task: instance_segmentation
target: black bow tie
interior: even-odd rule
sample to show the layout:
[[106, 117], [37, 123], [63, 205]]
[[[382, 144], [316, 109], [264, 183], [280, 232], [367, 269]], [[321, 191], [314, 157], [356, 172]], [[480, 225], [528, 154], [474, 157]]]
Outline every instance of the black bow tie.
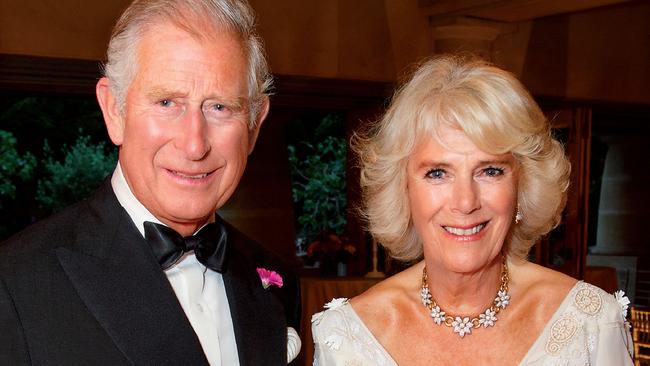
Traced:
[[145, 238], [151, 247], [163, 270], [170, 268], [182, 257], [185, 252], [193, 251], [198, 261], [207, 267], [222, 274], [226, 269], [226, 246], [227, 236], [225, 228], [222, 224], [217, 222], [209, 224], [202, 228], [199, 232], [192, 236], [183, 237], [174, 230], [164, 225], [146, 221], [144, 225]]

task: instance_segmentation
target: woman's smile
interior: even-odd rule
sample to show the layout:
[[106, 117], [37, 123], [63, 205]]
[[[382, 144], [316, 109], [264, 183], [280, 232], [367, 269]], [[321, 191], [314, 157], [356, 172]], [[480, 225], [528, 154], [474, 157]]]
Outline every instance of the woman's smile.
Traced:
[[449, 233], [456, 236], [469, 236], [477, 234], [483, 230], [486, 226], [488, 222], [483, 222], [483, 223], [467, 228], [455, 226], [443, 226], [443, 229]]

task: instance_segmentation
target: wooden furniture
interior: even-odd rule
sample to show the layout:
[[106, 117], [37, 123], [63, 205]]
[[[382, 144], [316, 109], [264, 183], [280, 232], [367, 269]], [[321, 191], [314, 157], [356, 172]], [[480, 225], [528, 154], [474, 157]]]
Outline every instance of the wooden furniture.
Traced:
[[645, 364], [650, 363], [650, 309], [641, 309], [636, 307], [632, 307], [631, 310], [632, 328], [632, 332], [634, 344], [634, 353], [635, 365], [638, 366]]
[[301, 279], [301, 295], [302, 307], [301, 328], [299, 332], [302, 342], [302, 347], [298, 359], [297, 365], [311, 366], [312, 364], [314, 351], [311, 330], [311, 316], [315, 313], [319, 312], [323, 310], [323, 305], [334, 298], [350, 298], [361, 293], [375, 284], [382, 279], [373, 279], [360, 277], [354, 278], [317, 278], [305, 277]]
[[613, 293], [619, 289], [617, 281], [617, 276], [616, 269], [612, 267], [602, 266], [586, 266], [584, 274], [584, 281], [599, 287], [605, 291], [609, 293]]
[[569, 106], [557, 101], [543, 100], [539, 103], [551, 123], [555, 135], [565, 146], [571, 165], [570, 187], [568, 193], [567, 203], [562, 216], [561, 225], [537, 242], [534, 249], [535, 262], [542, 265], [559, 271], [579, 279], [584, 279], [587, 250], [588, 198], [590, 170], [590, 153], [592, 121], [592, 112], [591, 108]]

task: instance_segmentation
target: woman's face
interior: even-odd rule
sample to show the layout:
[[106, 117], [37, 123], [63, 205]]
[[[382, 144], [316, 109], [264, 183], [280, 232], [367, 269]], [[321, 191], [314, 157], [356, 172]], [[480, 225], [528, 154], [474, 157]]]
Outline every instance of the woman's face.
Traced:
[[512, 154], [493, 155], [480, 150], [469, 139], [463, 131], [449, 127], [441, 127], [440, 132], [441, 143], [432, 137], [418, 146], [410, 157], [407, 167], [407, 186], [413, 224], [423, 242], [423, 248], [427, 263], [441, 269], [457, 273], [471, 274], [489, 266], [500, 252], [510, 227], [514, 221], [517, 192], [517, 163]]

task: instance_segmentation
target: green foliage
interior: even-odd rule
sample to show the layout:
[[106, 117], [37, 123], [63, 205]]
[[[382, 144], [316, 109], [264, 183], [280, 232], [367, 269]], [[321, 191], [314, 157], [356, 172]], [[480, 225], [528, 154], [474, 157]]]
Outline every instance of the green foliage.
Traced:
[[57, 148], [66, 144], [73, 144], [78, 135], [78, 131], [82, 129], [85, 134], [92, 136], [97, 140], [106, 135], [105, 129], [100, 110], [94, 97], [68, 96], [19, 96], [0, 97], [0, 125], [4, 130], [11, 131], [20, 142], [21, 150], [30, 151], [40, 160], [43, 146], [43, 137], [47, 136], [50, 145]]
[[[102, 179], [114, 166], [114, 158], [109, 159], [111, 165], [108, 171], [95, 175], [94, 164], [84, 162], [80, 156], [78, 164], [87, 164], [87, 168], [79, 166], [79, 174], [69, 174], [69, 180], [61, 179], [61, 172], [67, 169], [66, 157], [74, 149], [61, 149], [62, 146], [74, 146], [82, 129], [84, 135], [91, 136], [92, 141], [109, 143], [102, 118], [101, 112], [94, 97], [89, 95], [44, 95], [30, 96], [12, 92], [0, 98], [0, 125], [5, 132], [0, 132], [0, 241], [23, 228], [51, 214], [53, 209], [57, 209], [79, 198], [99, 185]], [[87, 155], [84, 159], [91, 160], [100, 158], [86, 137]], [[41, 195], [45, 202], [37, 201], [37, 187], [41, 185]], [[44, 148], [44, 135], [51, 148]], [[59, 160], [59, 172], [53, 175]], [[80, 188], [85, 182], [89, 183], [88, 187]], [[100, 178], [88, 179], [93, 174]], [[112, 154], [106, 152], [105, 157]]]
[[330, 130], [333, 124], [340, 123], [340, 119], [332, 116], [327, 116], [320, 122], [312, 136], [314, 141], [303, 141], [288, 146], [289, 158], [292, 180], [292, 191], [298, 226], [300, 230], [299, 237], [310, 239], [328, 228], [340, 234], [344, 231], [346, 223], [346, 208], [347, 204], [346, 193], [346, 139], [339, 136], [322, 136], [324, 132]]
[[25, 182], [31, 180], [36, 164], [36, 159], [31, 153], [27, 152], [21, 155], [16, 149], [17, 141], [11, 132], [0, 130], [0, 208], [3, 208], [3, 200], [16, 198], [16, 183], [19, 181]]
[[62, 161], [57, 161], [46, 139], [44, 149], [44, 177], [38, 181], [36, 200], [49, 210], [56, 211], [86, 197], [97, 188], [103, 179], [114, 169], [117, 159], [116, 150], [106, 148], [104, 142], [94, 145], [92, 144], [89, 136], [80, 136], [71, 148], [64, 145], [61, 151], [64, 157]]

